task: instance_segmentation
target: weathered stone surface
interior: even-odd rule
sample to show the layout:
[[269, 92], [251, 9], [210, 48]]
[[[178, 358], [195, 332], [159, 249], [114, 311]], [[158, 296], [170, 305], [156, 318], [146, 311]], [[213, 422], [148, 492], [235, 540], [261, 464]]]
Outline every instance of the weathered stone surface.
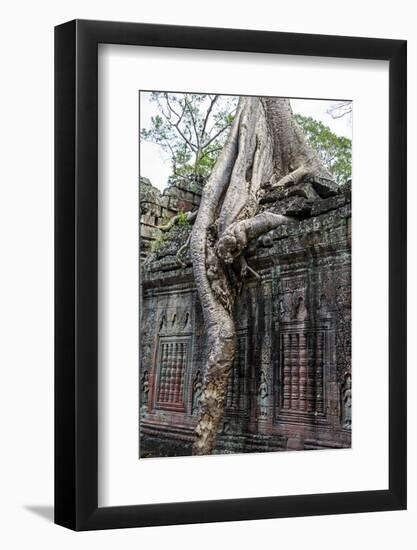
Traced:
[[[251, 278], [246, 280], [235, 304], [238, 341], [234, 367], [227, 391], [225, 412], [219, 431], [215, 453], [256, 452], [349, 447], [351, 443], [350, 420], [351, 332], [350, 189], [340, 189], [337, 195], [326, 198], [318, 197], [306, 207], [303, 196], [284, 197], [268, 202], [268, 210], [279, 209], [281, 202], [292, 201], [306, 212], [292, 223], [277, 228], [251, 243], [247, 253], [248, 263], [261, 275], [261, 281]], [[182, 455], [190, 454], [197, 420], [196, 405], [207, 352], [205, 329], [188, 252], [185, 256], [186, 268], [180, 265], [174, 255], [186, 240], [191, 227], [185, 225], [173, 228], [142, 274], [141, 380], [145, 381], [141, 390], [140, 453], [142, 457]]]
[[[141, 177], [139, 182], [140, 202], [140, 233], [141, 249], [140, 253], [142, 260], [148, 257], [150, 253], [161, 246], [165, 240], [159, 227], [165, 224], [180, 212], [191, 212], [198, 208], [201, 198], [201, 190], [204, 184], [204, 178], [198, 175], [193, 174], [189, 175], [170, 179], [168, 187], [162, 193], [145, 177]], [[170, 245], [161, 247], [165, 254], [169, 254]], [[163, 256], [158, 253], [158, 258]], [[171, 241], [174, 234], [174, 231], [171, 236]]]
[[333, 196], [338, 194], [339, 190], [338, 185], [333, 181], [329, 179], [317, 177], [311, 178], [307, 177], [305, 181], [310, 182], [313, 187], [317, 192], [320, 197], [325, 198]]
[[339, 187], [334, 182], [321, 178], [317, 178], [305, 177], [301, 183], [287, 187], [281, 186], [270, 191], [265, 190], [259, 202], [259, 212], [271, 212], [278, 214], [303, 218], [311, 216], [316, 216], [343, 206], [346, 202], [350, 200], [350, 189], [347, 187]]

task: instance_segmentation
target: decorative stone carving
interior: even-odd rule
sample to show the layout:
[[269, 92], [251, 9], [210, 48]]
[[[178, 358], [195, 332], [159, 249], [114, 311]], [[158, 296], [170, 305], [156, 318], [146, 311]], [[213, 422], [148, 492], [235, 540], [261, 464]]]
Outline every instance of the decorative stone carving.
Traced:
[[306, 307], [304, 302], [304, 298], [301, 296], [299, 296], [297, 302], [295, 310], [295, 318], [299, 321], [304, 321], [306, 320], [308, 315], [308, 311]]
[[221, 431], [222, 435], [227, 435], [230, 431], [231, 428], [230, 423], [231, 422], [227, 421], [223, 423], [222, 429]]
[[351, 430], [352, 416], [352, 411], [351, 413], [352, 404], [351, 376], [349, 373], [348, 373], [346, 373], [344, 379], [341, 391], [341, 398], [342, 420], [342, 424], [343, 428]]
[[187, 346], [187, 342], [164, 341], [160, 343], [160, 366], [159, 375], [158, 396], [157, 401], [160, 408], [174, 408], [184, 406], [183, 395], [185, 367], [186, 367]]
[[148, 403], [149, 393], [149, 374], [148, 370], [145, 370], [142, 377], [141, 382], [141, 407], [146, 407]]
[[226, 407], [230, 410], [236, 412], [245, 410], [247, 403], [247, 383], [246, 360], [246, 336], [239, 336], [238, 338], [236, 354], [232, 371], [230, 375], [226, 393]]
[[287, 322], [291, 320], [292, 314], [293, 305], [292, 302], [292, 294], [287, 293], [280, 299], [279, 304], [279, 312], [280, 320], [284, 322]]
[[188, 311], [184, 311], [182, 318], [182, 326], [183, 330], [187, 328], [189, 321], [189, 319], [190, 315]]
[[280, 341], [280, 360], [281, 382], [279, 386], [280, 394], [279, 404], [282, 412], [301, 413], [312, 413], [316, 416], [324, 412], [324, 392], [325, 330], [315, 330], [307, 329], [301, 325], [296, 325], [282, 331]]
[[328, 299], [324, 293], [320, 295], [319, 306], [319, 313], [320, 317], [325, 318], [329, 317], [330, 315], [328, 303]]
[[[350, 265], [349, 240], [350, 204], [330, 205], [338, 196], [325, 199], [329, 211], [268, 233], [268, 248], [258, 241], [248, 253], [248, 262], [263, 277], [259, 282], [252, 278], [246, 279], [236, 302], [236, 323], [238, 339], [234, 364], [226, 394], [226, 405], [217, 452], [238, 452], [314, 448], [349, 447], [351, 440], [351, 389], [345, 373], [350, 373]], [[196, 296], [192, 268], [181, 268], [175, 259], [175, 253], [188, 236], [185, 232], [178, 243], [169, 241], [166, 248], [149, 265], [142, 278], [142, 310], [144, 314], [141, 327], [141, 395], [143, 387], [142, 380], [146, 369], [151, 383], [146, 414], [140, 414], [141, 450], [164, 449], [164, 453], [191, 454], [189, 443], [193, 438], [202, 386], [204, 360], [208, 352], [202, 311]], [[178, 344], [185, 345], [188, 359], [182, 361]], [[177, 318], [173, 327], [171, 322], [175, 313]]]
[[163, 331], [167, 326], [166, 312], [165, 311], [161, 313], [159, 319], [159, 332]]
[[268, 396], [269, 394], [268, 389], [268, 385], [265, 373], [264, 371], [261, 371], [260, 379], [257, 392], [258, 396], [258, 400], [259, 412], [260, 418], [265, 419], [268, 414]]
[[200, 401], [202, 393], [203, 385], [203, 380], [200, 369], [198, 370], [195, 376], [193, 381], [192, 404], [192, 414], [196, 414], [198, 411]]

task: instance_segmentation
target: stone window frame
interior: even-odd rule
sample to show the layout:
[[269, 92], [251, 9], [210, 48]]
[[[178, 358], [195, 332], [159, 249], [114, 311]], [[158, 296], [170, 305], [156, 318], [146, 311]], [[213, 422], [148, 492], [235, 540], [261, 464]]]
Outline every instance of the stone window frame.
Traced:
[[[311, 422], [312, 417], [316, 419], [317, 423], [327, 425], [328, 389], [328, 385], [330, 381], [331, 360], [335, 361], [331, 347], [335, 337], [335, 331], [333, 319], [319, 319], [315, 322], [289, 321], [279, 323], [278, 329], [276, 333], [277, 340], [277, 346], [276, 363], [273, 368], [274, 376], [274, 423], [278, 424], [282, 422], [298, 422], [296, 423]], [[323, 351], [323, 411], [316, 414], [316, 411], [299, 411], [290, 409], [286, 410], [281, 406], [282, 396], [282, 386], [283, 368], [281, 356], [281, 337], [283, 333], [288, 334], [295, 334], [300, 332], [303, 329], [307, 336], [323, 332], [324, 336]], [[335, 362], [334, 369], [338, 368]]]
[[[182, 332], [181, 334], [171, 335], [159, 335], [158, 337], [155, 370], [155, 379], [153, 401], [153, 411], [169, 411], [185, 413], [187, 412], [187, 401], [189, 381], [188, 372], [189, 374], [192, 355], [192, 335], [185, 336]], [[161, 373], [161, 361], [162, 345], [168, 343], [186, 343], [186, 354], [183, 379], [182, 400], [182, 405], [175, 403], [162, 403], [158, 400], [158, 396]]]

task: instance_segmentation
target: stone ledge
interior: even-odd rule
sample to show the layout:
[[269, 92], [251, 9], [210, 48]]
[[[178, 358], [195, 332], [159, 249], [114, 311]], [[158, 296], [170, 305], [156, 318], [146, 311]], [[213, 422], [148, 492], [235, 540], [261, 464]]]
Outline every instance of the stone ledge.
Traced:
[[[290, 224], [281, 226], [265, 234], [249, 246], [247, 255], [253, 259], [257, 254], [263, 260], [267, 257], [285, 255], [297, 255], [310, 246], [324, 254], [326, 250], [332, 253], [335, 249], [350, 248], [350, 227], [351, 207], [349, 203], [322, 214], [302, 220], [296, 220]], [[191, 225], [180, 229], [174, 239], [165, 246], [161, 246], [158, 259], [148, 263], [142, 274], [143, 285], [158, 285], [157, 280], [163, 285], [175, 279], [188, 280], [193, 278], [191, 259], [188, 251], [181, 256], [186, 265], [184, 269], [175, 258], [178, 250], [186, 240], [191, 229]], [[324, 200], [339, 200], [339, 197]]]

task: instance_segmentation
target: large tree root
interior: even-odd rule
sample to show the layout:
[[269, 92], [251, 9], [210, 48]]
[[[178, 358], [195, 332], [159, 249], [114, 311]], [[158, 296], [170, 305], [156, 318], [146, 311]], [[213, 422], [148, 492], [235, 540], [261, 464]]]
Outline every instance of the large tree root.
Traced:
[[185, 252], [189, 245], [191, 240], [191, 231], [185, 242], [178, 250], [176, 254], [176, 259], [180, 265], [184, 268], [188, 265], [186, 263], [182, 258], [182, 254]]
[[[224, 411], [224, 404], [229, 374], [233, 366], [236, 344], [236, 334], [232, 311], [233, 297], [224, 289], [217, 289], [215, 285], [222, 281], [223, 272], [219, 273], [219, 266], [210, 248], [207, 256], [210, 267], [207, 271], [211, 286], [211, 290], [215, 296], [215, 303], [211, 305], [211, 311], [218, 317], [215, 325], [209, 326], [208, 337], [208, 346], [209, 354], [206, 369], [204, 389], [200, 403], [200, 413], [193, 450], [193, 454], [210, 454], [214, 448], [217, 434]], [[238, 256], [242, 271], [241, 275], [245, 276], [248, 271], [260, 278], [247, 264], [245, 259], [240, 254], [250, 240], [254, 239], [284, 223], [291, 222], [291, 218], [271, 213], [262, 213], [250, 219], [243, 220], [232, 224], [218, 242], [217, 249], [217, 256], [226, 263], [231, 263]]]
[[286, 187], [292, 186], [298, 184], [305, 176], [310, 175], [314, 175], [313, 171], [309, 170], [307, 166], [303, 164], [299, 167], [288, 174], [282, 178], [275, 184], [270, 188], [273, 189], [277, 188], [281, 186]]
[[289, 217], [268, 212], [264, 212], [249, 219], [245, 219], [234, 223], [227, 229], [219, 239], [216, 250], [217, 254], [225, 263], [230, 264], [238, 257], [247, 246], [250, 241], [259, 237], [269, 231], [276, 228], [280, 225], [294, 220]]
[[230, 371], [233, 367], [236, 345], [236, 336], [234, 324], [231, 314], [220, 328], [209, 340], [208, 344], [209, 354], [203, 392], [200, 401], [200, 414], [198, 424], [196, 430], [196, 438], [193, 447], [193, 455], [203, 455], [211, 453], [215, 446], [217, 433], [223, 416], [227, 385]]
[[279, 185], [288, 186], [296, 185], [307, 175], [331, 178], [318, 157], [308, 144], [293, 117], [289, 100], [281, 98], [242, 97], [228, 138], [209, 179], [204, 187], [200, 205], [191, 236], [190, 249], [196, 286], [202, 309], [207, 337], [208, 354], [205, 371], [204, 383], [193, 450], [194, 454], [210, 454], [215, 447], [217, 435], [224, 411], [226, 391], [230, 372], [233, 367], [236, 344], [236, 330], [233, 316], [235, 298], [244, 277], [250, 274], [259, 277], [246, 263], [243, 254], [249, 242], [293, 219], [288, 217], [266, 212], [256, 215], [259, 191], [263, 188]]
[[168, 232], [174, 225], [178, 224], [185, 214], [186, 220], [189, 223], [193, 223], [195, 220], [197, 215], [197, 211], [193, 211], [193, 212], [180, 213], [176, 215], [169, 220], [169, 222], [164, 225], [163, 225], [157, 227], [163, 232]]

